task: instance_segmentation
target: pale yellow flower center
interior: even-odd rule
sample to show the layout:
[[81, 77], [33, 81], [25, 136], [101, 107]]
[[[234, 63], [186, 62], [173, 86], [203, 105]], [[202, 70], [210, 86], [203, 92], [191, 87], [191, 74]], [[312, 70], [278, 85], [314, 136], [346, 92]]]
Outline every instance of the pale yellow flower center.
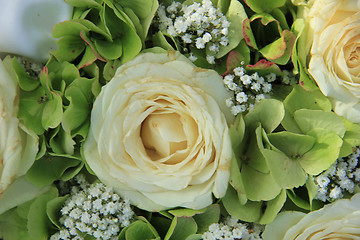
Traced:
[[[344, 52], [347, 65], [350, 68], [355, 68], [359, 67], [360, 63], [360, 43], [356, 42], [354, 44], [354, 42], [350, 44], [345, 46], [344, 48]], [[356, 74], [357, 75], [360, 73]]]
[[187, 138], [184, 131], [182, 122], [180, 120], [180, 116], [175, 113], [169, 113], [161, 111], [155, 111], [146, 118], [142, 124], [141, 131], [141, 138], [148, 155], [153, 160], [157, 160], [161, 158], [167, 157], [176, 152], [187, 148]]

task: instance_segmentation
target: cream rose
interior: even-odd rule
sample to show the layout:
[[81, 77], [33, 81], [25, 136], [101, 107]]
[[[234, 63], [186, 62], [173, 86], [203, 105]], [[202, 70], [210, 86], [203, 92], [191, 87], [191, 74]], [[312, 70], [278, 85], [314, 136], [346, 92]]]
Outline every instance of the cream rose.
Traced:
[[7, 68], [10, 64], [6, 58], [3, 63], [0, 59], [0, 198], [12, 182], [26, 173], [33, 163], [38, 150], [38, 137], [25, 128], [19, 121], [17, 117], [19, 98], [17, 91], [17, 82], [15, 78]]
[[262, 236], [264, 240], [320, 240], [325, 239], [329, 240], [342, 239], [360, 239], [360, 193], [353, 196], [352, 199], [346, 199], [338, 200], [332, 204], [329, 204], [319, 210], [311, 212], [307, 214], [299, 212], [284, 212], [278, 215], [274, 221], [267, 226]]
[[221, 78], [215, 71], [197, 68], [187, 59], [175, 51], [162, 54], [146, 53], [123, 65], [118, 69], [113, 79], [102, 89], [93, 106], [89, 133], [83, 149], [86, 162], [101, 181], [110, 186], [123, 197], [130, 199], [131, 203], [143, 209], [150, 211], [157, 211], [177, 206], [198, 209], [208, 206], [212, 203], [212, 194], [218, 198], [224, 196], [229, 181], [229, 170], [232, 153], [226, 118], [231, 122], [231, 114], [225, 105], [225, 100], [231, 94], [225, 90]]
[[330, 98], [333, 104], [333, 108], [336, 113], [353, 122], [360, 123], [360, 1], [356, 0], [316, 0], [311, 8], [308, 17], [313, 33], [313, 44], [311, 50], [311, 57], [309, 65], [309, 71], [323, 93]]

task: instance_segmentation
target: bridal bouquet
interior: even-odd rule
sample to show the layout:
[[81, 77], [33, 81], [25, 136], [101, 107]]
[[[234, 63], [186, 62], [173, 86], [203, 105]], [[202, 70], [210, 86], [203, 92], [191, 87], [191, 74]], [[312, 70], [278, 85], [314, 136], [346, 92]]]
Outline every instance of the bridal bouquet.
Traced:
[[5, 240], [95, 240], [139, 240], [150, 239], [163, 240], [360, 239], [360, 2], [355, 0], [197, 0], [20, 0], [0, 2], [0, 130], [0, 239]]

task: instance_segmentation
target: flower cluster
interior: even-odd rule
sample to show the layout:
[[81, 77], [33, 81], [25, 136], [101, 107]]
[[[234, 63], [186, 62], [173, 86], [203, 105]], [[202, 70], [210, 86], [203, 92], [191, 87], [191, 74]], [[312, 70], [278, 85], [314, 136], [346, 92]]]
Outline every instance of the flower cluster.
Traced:
[[359, 160], [360, 154], [360, 150], [358, 147], [352, 154], [345, 158], [340, 158], [328, 169], [319, 175], [315, 177], [315, 182], [318, 188], [317, 194], [315, 198], [325, 202], [327, 201], [331, 202], [344, 196], [344, 192], [347, 192], [353, 194], [356, 187], [360, 182], [360, 165]]
[[262, 231], [261, 225], [254, 224], [251, 226], [246, 223], [242, 223], [237, 219], [231, 216], [230, 216], [222, 223], [214, 223], [209, 226], [209, 231], [204, 232], [202, 236], [202, 240], [232, 240], [236, 239], [247, 240], [261, 240], [260, 234]]
[[[201, 4], [196, 2], [190, 5], [182, 4], [178, 2], [172, 2], [172, 4], [167, 7], [161, 5], [158, 10], [159, 25], [159, 29], [173, 37], [181, 39], [185, 46], [185, 51], [187, 51], [190, 46], [199, 49], [206, 49], [206, 60], [211, 64], [215, 64], [215, 55], [218, 53], [221, 46], [227, 46], [229, 42], [227, 36], [229, 31], [230, 23], [227, 19], [221, 12], [221, 11], [215, 8], [210, 0], [203, 0]], [[190, 60], [196, 61], [197, 57], [190, 53]]]
[[121, 228], [130, 225], [132, 219], [134, 214], [128, 201], [120, 199], [119, 195], [112, 192], [110, 188], [101, 183], [88, 184], [83, 176], [79, 174], [76, 179], [79, 186], [73, 186], [71, 190], [71, 195], [66, 201], [63, 208], [61, 210], [62, 216], [60, 219], [60, 223], [65, 227], [55, 234], [51, 236], [50, 240], [61, 239], [82, 239], [85, 234], [90, 235], [97, 239], [107, 240], [108, 239], [117, 239]]
[[272, 90], [271, 82], [276, 81], [276, 75], [273, 73], [267, 75], [266, 79], [260, 75], [256, 72], [250, 75], [246, 74], [246, 71], [244, 67], [240, 66], [241, 67], [236, 67], [233, 71], [234, 74], [229, 74], [224, 77], [223, 81], [228, 90], [234, 92], [234, 97], [226, 99], [226, 105], [231, 108], [231, 112], [235, 115], [249, 111], [253, 109], [256, 103], [263, 99], [265, 99], [267, 94]]

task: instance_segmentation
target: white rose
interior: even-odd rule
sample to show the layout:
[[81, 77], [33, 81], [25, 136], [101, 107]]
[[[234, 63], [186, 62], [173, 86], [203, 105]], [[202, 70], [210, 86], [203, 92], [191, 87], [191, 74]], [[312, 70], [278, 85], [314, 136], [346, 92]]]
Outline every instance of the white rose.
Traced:
[[336, 113], [353, 122], [360, 123], [360, 1], [356, 0], [317, 0], [311, 8], [308, 16], [313, 33], [313, 44], [311, 50], [311, 57], [309, 65], [309, 71], [323, 93], [330, 98], [333, 104], [333, 108]]
[[3, 194], [10, 184], [18, 178], [26, 173], [33, 163], [38, 150], [38, 137], [25, 128], [19, 121], [17, 117], [18, 109], [19, 97], [17, 93], [17, 82], [14, 75], [8, 71], [6, 66], [9, 66], [8, 58], [3, 61], [0, 60], [0, 199]]
[[227, 119], [231, 122], [231, 113], [224, 103], [230, 93], [225, 90], [220, 76], [214, 71], [195, 67], [188, 59], [176, 52], [171, 52], [162, 54], [144, 53], [120, 67], [114, 77], [102, 90], [95, 102], [92, 110], [90, 131], [83, 150], [86, 161], [90, 167], [99, 178], [125, 198], [130, 199], [131, 203], [143, 209], [150, 211], [157, 211], [179, 206], [196, 209], [206, 207], [212, 203], [212, 193], [218, 198], [224, 196], [228, 184], [230, 163], [232, 155], [231, 143], [229, 138], [227, 122], [222, 110], [226, 113]]
[[300, 239], [304, 240], [341, 239], [360, 239], [360, 194], [356, 194], [350, 199], [343, 199], [327, 205], [321, 209], [307, 214], [300, 212], [284, 212], [278, 215], [274, 221], [267, 226], [262, 236], [264, 240], [291, 240]]

